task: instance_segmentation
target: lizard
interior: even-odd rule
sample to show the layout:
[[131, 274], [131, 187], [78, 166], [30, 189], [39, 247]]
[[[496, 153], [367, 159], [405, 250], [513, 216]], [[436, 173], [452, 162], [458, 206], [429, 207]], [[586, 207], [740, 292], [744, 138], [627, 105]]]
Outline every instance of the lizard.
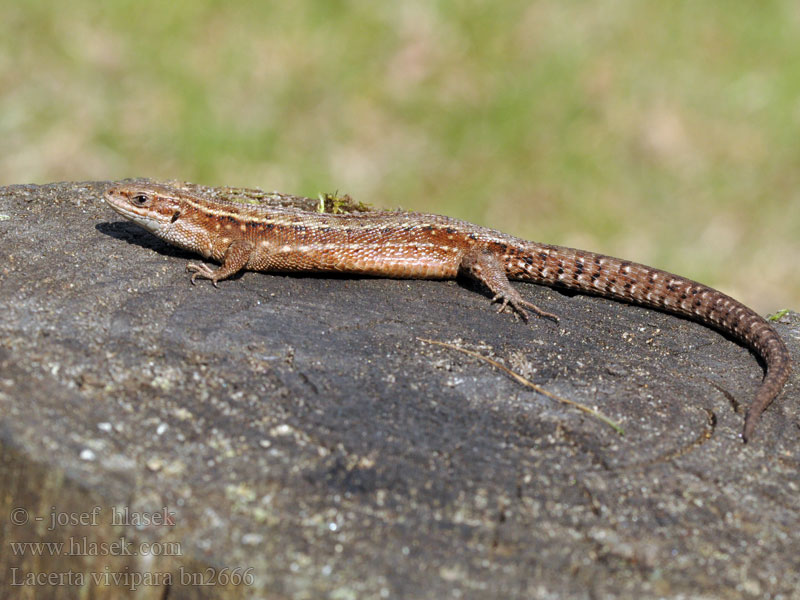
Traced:
[[448, 279], [465, 276], [484, 286], [493, 294], [492, 301], [499, 303], [498, 312], [510, 310], [526, 321], [528, 310], [557, 322], [559, 318], [523, 298], [509, 280], [522, 280], [640, 305], [694, 320], [726, 334], [754, 351], [766, 365], [765, 375], [746, 414], [742, 437], [745, 442], [751, 439], [761, 414], [781, 391], [792, 370], [789, 351], [774, 328], [755, 311], [718, 290], [674, 274], [631, 261], [582, 250], [524, 240], [484, 227], [446, 216], [404, 211], [375, 211], [346, 214], [326, 214], [282, 206], [236, 202], [158, 183], [126, 183], [108, 188], [103, 197], [112, 209], [166, 242], [221, 264], [216, 270], [203, 263], [186, 265], [193, 285], [197, 279], [209, 279], [213, 285], [244, 270], [269, 272], [334, 273], [395, 278]]

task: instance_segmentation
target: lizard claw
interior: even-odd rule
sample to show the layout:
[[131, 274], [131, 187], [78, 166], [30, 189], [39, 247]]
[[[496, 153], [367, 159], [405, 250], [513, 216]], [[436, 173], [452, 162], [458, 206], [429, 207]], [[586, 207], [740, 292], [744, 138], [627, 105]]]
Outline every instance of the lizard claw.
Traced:
[[198, 277], [204, 279], [209, 279], [215, 287], [218, 287], [217, 282], [217, 278], [213, 270], [203, 264], [199, 265], [191, 263], [187, 265], [186, 270], [192, 274], [190, 281], [193, 285], [196, 285], [196, 281]]
[[544, 311], [532, 303], [524, 302], [524, 305], [532, 310], [540, 317], [547, 318], [555, 322], [555, 323], [559, 323], [559, 317], [555, 314]]
[[512, 310], [511, 311], [517, 319], [521, 318], [523, 321], [528, 322], [528, 316], [525, 310], [510, 298], [499, 293], [492, 298], [492, 302], [500, 302], [497, 312], [498, 314], [507, 311], [510, 305]]
[[550, 319], [557, 323], [560, 321], [557, 315], [544, 311], [534, 304], [521, 299], [515, 299], [501, 293], [497, 293], [492, 299], [493, 302], [501, 302], [500, 306], [497, 312], [504, 312], [510, 305], [516, 317], [520, 318], [527, 323], [528, 315], [525, 309], [527, 308], [535, 312], [538, 316]]

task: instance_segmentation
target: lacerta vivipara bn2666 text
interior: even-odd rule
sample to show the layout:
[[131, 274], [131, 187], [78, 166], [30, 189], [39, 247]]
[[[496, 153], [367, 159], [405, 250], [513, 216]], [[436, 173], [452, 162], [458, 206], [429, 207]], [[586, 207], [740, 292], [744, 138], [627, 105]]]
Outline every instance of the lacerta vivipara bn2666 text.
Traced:
[[114, 210], [169, 243], [222, 264], [215, 270], [204, 264], [188, 264], [192, 284], [199, 278], [208, 279], [214, 284], [243, 270], [278, 272], [332, 272], [395, 278], [444, 279], [467, 276], [487, 286], [502, 310], [509, 308], [526, 319], [526, 308], [545, 318], [558, 319], [523, 299], [508, 279], [528, 281], [633, 303], [689, 318], [721, 331], [754, 350], [766, 364], [766, 373], [746, 416], [742, 437], [750, 439], [761, 414], [780, 392], [791, 371], [790, 354], [780, 337], [768, 322], [751, 309], [719, 291], [683, 277], [637, 263], [590, 252], [518, 239], [494, 230], [444, 216], [400, 211], [374, 211], [352, 214], [326, 214], [263, 204], [227, 201], [180, 188], [152, 183], [119, 185], [105, 191], [105, 200]]

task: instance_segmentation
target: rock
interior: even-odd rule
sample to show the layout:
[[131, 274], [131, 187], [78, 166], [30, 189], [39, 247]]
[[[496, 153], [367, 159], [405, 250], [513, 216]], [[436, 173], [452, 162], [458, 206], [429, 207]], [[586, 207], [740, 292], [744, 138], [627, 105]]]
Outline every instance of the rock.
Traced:
[[[205, 282], [192, 286], [184, 269], [189, 257], [119, 217], [100, 201], [106, 182], [90, 182], [0, 188], [0, 426], [3, 532], [0, 584], [28, 597], [74, 598], [82, 585], [96, 598], [115, 598], [132, 589], [145, 598], [295, 598], [346, 597], [439, 598], [501, 598], [698, 596], [733, 598], [746, 589], [762, 595], [791, 595], [800, 585], [795, 534], [800, 528], [800, 412], [796, 374], [762, 419], [752, 444], [741, 443], [742, 414], [764, 373], [751, 352], [704, 326], [650, 310], [527, 284], [516, 284], [526, 298], [561, 317], [560, 325], [540, 318], [526, 324], [494, 311], [485, 295], [461, 282], [305, 277], [246, 273], [215, 288]], [[417, 339], [449, 341], [503, 362], [559, 396], [590, 405], [623, 425], [624, 438], [599, 420], [522, 387], [484, 362]], [[800, 314], [788, 313], [776, 326], [799, 361]], [[71, 555], [54, 546], [35, 549], [25, 543], [75, 544]]]

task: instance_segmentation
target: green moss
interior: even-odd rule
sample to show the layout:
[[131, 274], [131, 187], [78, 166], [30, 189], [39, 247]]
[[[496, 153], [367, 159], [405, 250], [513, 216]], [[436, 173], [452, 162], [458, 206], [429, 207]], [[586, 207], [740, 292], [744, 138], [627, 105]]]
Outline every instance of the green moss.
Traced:
[[770, 315], [766, 318], [770, 321], [778, 321], [784, 316], [790, 312], [791, 312], [790, 309], [782, 309], [773, 314]]
[[358, 212], [367, 212], [373, 210], [370, 205], [361, 202], [357, 202], [348, 195], [339, 196], [337, 191], [336, 193], [324, 193], [319, 195], [319, 202], [317, 206], [317, 212], [322, 213], [338, 214]]

